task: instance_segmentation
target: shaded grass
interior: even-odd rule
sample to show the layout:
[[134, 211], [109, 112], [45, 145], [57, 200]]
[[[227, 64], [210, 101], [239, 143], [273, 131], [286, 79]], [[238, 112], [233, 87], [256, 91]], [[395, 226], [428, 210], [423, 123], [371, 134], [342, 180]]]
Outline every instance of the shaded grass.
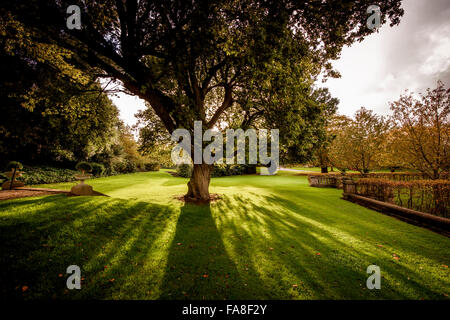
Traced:
[[[90, 298], [107, 299], [421, 299], [446, 299], [450, 288], [448, 267], [450, 260], [450, 239], [340, 199], [341, 191], [336, 189], [310, 188], [306, 178], [282, 171], [276, 176], [253, 175], [216, 178], [212, 179], [211, 192], [221, 194], [223, 199], [208, 206], [184, 205], [172, 197], [185, 193], [187, 179], [175, 178], [163, 171], [131, 174], [90, 180], [95, 189], [112, 197], [66, 197], [62, 195], [18, 199], [0, 202], [0, 230], [1, 298], [37, 298], [80, 299]], [[80, 266], [83, 278], [81, 290], [66, 290], [66, 268], [73, 264]], [[367, 278], [366, 269], [372, 263], [381, 267], [382, 290], [367, 290], [365, 283]], [[52, 188], [70, 188], [72, 184], [45, 185]]]

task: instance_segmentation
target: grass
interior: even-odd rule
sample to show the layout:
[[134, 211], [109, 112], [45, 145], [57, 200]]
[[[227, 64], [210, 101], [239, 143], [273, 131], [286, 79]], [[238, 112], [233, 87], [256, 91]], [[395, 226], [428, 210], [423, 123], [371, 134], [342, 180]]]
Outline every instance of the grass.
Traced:
[[[447, 299], [449, 292], [450, 239], [340, 199], [341, 190], [309, 187], [306, 178], [290, 172], [279, 172], [277, 176], [237, 176], [212, 179], [211, 191], [222, 195], [223, 199], [208, 206], [185, 205], [172, 197], [185, 193], [187, 179], [173, 177], [163, 171], [131, 174], [90, 180], [95, 189], [111, 197], [68, 197], [60, 195], [18, 199], [0, 202], [0, 230], [1, 298], [118, 299]], [[66, 270], [69, 265], [80, 265], [82, 277], [82, 290], [66, 290]], [[382, 278], [380, 291], [366, 289], [367, 267], [373, 264], [380, 266]], [[70, 189], [73, 183], [64, 183], [45, 187]]]

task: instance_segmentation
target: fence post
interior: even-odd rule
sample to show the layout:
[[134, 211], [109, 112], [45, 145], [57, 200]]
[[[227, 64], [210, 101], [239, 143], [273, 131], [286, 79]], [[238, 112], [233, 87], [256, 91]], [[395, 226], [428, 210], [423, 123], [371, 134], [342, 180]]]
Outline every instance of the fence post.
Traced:
[[356, 192], [356, 183], [350, 178], [348, 178], [344, 177], [342, 181], [343, 187], [343, 192], [346, 194], [355, 194]]

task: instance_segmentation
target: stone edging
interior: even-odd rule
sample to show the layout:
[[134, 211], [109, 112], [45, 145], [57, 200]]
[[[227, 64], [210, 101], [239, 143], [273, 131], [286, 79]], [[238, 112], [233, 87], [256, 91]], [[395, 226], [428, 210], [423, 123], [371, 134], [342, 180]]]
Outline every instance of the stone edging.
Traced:
[[448, 237], [450, 236], [450, 219], [445, 218], [401, 207], [393, 204], [387, 203], [369, 198], [354, 194], [348, 193], [343, 193], [343, 199], [359, 204], [363, 206], [391, 216], [393, 216], [409, 223], [421, 226], [442, 234]]

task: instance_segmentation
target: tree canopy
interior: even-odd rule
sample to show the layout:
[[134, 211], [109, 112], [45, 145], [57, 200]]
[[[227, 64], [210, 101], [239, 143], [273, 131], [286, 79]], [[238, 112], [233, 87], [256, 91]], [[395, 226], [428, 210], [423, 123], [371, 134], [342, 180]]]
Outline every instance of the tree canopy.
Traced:
[[17, 21], [8, 16], [2, 16], [0, 23], [0, 57], [2, 61], [0, 73], [0, 97], [2, 104], [0, 123], [0, 133], [2, 137], [0, 145], [1, 162], [16, 159], [29, 163], [39, 164], [44, 163], [73, 163], [82, 159], [87, 159], [103, 152], [107, 149], [115, 133], [115, 129], [118, 123], [118, 111], [96, 81], [91, 68], [84, 68], [70, 58], [70, 52], [59, 47], [39, 42]]
[[393, 113], [392, 119], [396, 126], [396, 130], [393, 133], [394, 137], [389, 144], [388, 152], [394, 155], [400, 155], [399, 157], [404, 164], [410, 167], [427, 174], [431, 179], [438, 179], [441, 173], [450, 170], [450, 89], [445, 87], [444, 82], [438, 81], [437, 85], [435, 89], [427, 89], [425, 93], [415, 97], [412, 93], [407, 92], [401, 96], [398, 100], [391, 103], [391, 109]]

